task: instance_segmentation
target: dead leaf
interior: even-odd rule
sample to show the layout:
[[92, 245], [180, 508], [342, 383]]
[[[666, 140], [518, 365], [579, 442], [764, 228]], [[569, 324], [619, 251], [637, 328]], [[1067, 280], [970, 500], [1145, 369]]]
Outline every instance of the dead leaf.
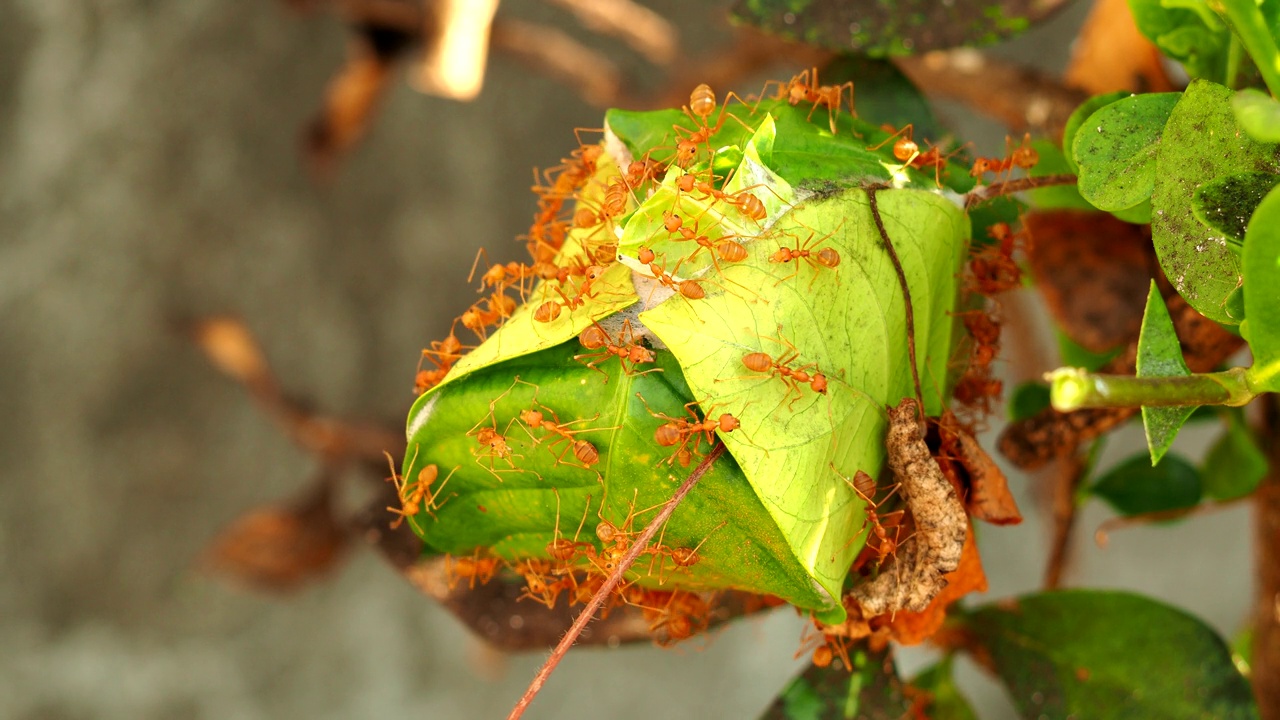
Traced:
[[936, 633], [945, 620], [947, 607], [971, 592], [986, 592], [988, 585], [973, 531], [969, 528], [958, 566], [954, 571], [943, 576], [946, 585], [922, 612], [899, 611], [893, 617], [889, 625], [894, 639], [905, 645], [914, 645], [928, 639]]
[[945, 475], [962, 489], [967, 511], [970, 517], [998, 525], [1019, 524], [1022, 519], [1003, 472], [968, 430], [948, 410], [938, 422], [939, 442], [939, 464]]
[[1072, 340], [1092, 352], [1101, 353], [1114, 349], [1135, 338], [1141, 323], [1149, 284], [1155, 270], [1155, 260], [1148, 227], [1125, 223], [1105, 213], [1076, 210], [1057, 210], [1026, 214], [1023, 224], [1032, 239], [1028, 248], [1028, 257], [1035, 283], [1057, 324]]
[[335, 515], [330, 485], [322, 479], [317, 488], [295, 506], [264, 506], [244, 514], [211, 543], [200, 564], [210, 571], [227, 576], [256, 589], [282, 593], [291, 592], [331, 571], [343, 557], [348, 545], [349, 534]]
[[332, 80], [326, 90], [324, 106], [317, 118], [313, 120], [305, 135], [305, 148], [308, 157], [317, 172], [323, 173], [364, 135], [376, 112], [378, 103], [390, 81], [395, 60], [381, 55], [370, 40], [357, 38], [351, 42], [347, 63]]
[[1160, 52], [1137, 28], [1130, 10], [1128, 0], [1097, 0], [1074, 44], [1074, 51], [1064, 79], [1068, 85], [1085, 90], [1093, 95], [1122, 90], [1138, 92], [1165, 92], [1175, 89], [1163, 69]]

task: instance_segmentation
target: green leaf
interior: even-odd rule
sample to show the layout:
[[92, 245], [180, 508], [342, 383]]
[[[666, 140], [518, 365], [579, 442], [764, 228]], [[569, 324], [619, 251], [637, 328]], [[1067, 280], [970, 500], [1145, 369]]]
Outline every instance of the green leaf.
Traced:
[[1245, 172], [1220, 177], [1201, 186], [1195, 193], [1193, 200], [1193, 210], [1197, 219], [1216, 232], [1223, 233], [1229, 241], [1238, 245], [1243, 242], [1247, 224], [1255, 209], [1268, 192], [1280, 182], [1280, 175], [1260, 172]]
[[738, 22], [754, 25], [785, 38], [842, 51], [850, 50], [874, 56], [908, 54], [963, 45], [990, 44], [1024, 31], [1062, 5], [1064, 0], [1011, 0], [994, 4], [986, 0], [955, 0], [945, 3], [928, 0], [899, 0], [895, 2], [850, 2], [846, 0], [738, 0], [732, 8], [732, 18]]
[[[824, 118], [808, 119], [808, 107], [766, 100], [757, 113], [738, 105], [687, 169], [675, 167], [631, 196], [625, 212], [613, 219], [618, 263], [608, 263], [586, 293], [581, 280], [545, 283], [531, 292], [528, 302], [412, 408], [405, 475], [411, 483], [428, 463], [451, 475], [446, 488], [432, 486], [440, 505], [414, 516], [410, 525], [434, 550], [458, 554], [484, 549], [503, 559], [546, 558], [550, 541], [576, 535], [598, 554], [603, 546], [591, 532], [600, 518], [639, 529], [689, 470], [671, 467], [675, 449], [658, 445], [655, 430], [686, 415], [685, 404], [697, 399], [697, 419], [730, 412], [742, 425], [717, 433], [729, 451], [676, 511], [659, 541], [665, 548], [701, 546], [699, 562], [682, 569], [642, 561], [630, 575], [640, 583], [698, 590], [730, 587], [778, 596], [830, 624], [844, 621], [842, 595], [849, 568], [865, 541], [864, 502], [845, 479], [860, 470], [881, 477], [885, 460], [886, 406], [914, 393], [908, 357], [903, 294], [860, 185], [878, 177], [909, 188], [877, 191], [878, 206], [906, 273], [913, 301], [919, 368], [929, 413], [941, 413], [952, 347], [959, 273], [969, 240], [969, 220], [929, 173], [901, 167], [888, 143], [873, 151], [852, 132], [856, 125], [877, 144], [891, 135], [840, 114], [837, 136]], [[588, 368], [578, 333], [599, 319], [616, 333], [623, 317], [656, 348], [658, 372], [627, 374], [603, 351], [591, 354], [600, 370]], [[673, 135], [689, 137], [694, 122], [682, 113], [614, 113], [608, 126], [637, 158], [670, 151]], [[747, 369], [742, 359], [753, 350], [792, 358], [793, 365], [826, 376], [825, 392]], [[585, 468], [573, 448], [519, 415], [534, 409], [558, 418], [599, 452], [599, 462]], [[599, 227], [571, 232], [558, 261], [562, 266], [601, 262]], [[612, 164], [589, 182], [581, 203], [596, 209], [617, 171]], [[718, 186], [679, 191], [677, 182], [689, 171], [710, 179], [713, 167]], [[771, 260], [783, 248], [825, 253], [823, 262]], [[733, 240], [746, 257], [713, 261], [711, 247]], [[553, 300], [565, 308], [550, 322], [535, 321], [533, 308]], [[750, 193], [764, 208], [750, 216], [727, 198]], [[668, 273], [705, 291], [705, 297], [670, 291]], [[670, 212], [680, 215], [698, 240], [664, 228]], [[666, 286], [656, 282], [657, 269], [637, 261], [641, 247], [652, 248]], [[480, 444], [481, 432], [506, 439]], [[973, 182], [963, 172], [950, 185]]]
[[1129, 458], [1102, 475], [1089, 488], [1090, 493], [1104, 500], [1122, 515], [1129, 516], [1195, 507], [1202, 499], [1202, 486], [1198, 469], [1176, 454], [1166, 454], [1157, 465], [1152, 466], [1146, 454], [1140, 453]]
[[1128, 0], [1135, 21], [1141, 33], [1156, 44], [1165, 55], [1182, 63], [1192, 78], [1224, 78], [1227, 66], [1230, 31], [1204, 3], [1198, 0], [1187, 3], [1176, 3], [1165, 0]]
[[1096, 720], [1132, 720], [1136, 718], [1242, 720], [1258, 717], [1250, 686], [1233, 665], [1226, 644], [1208, 625], [1180, 610], [1134, 594], [1108, 591], [1072, 590], [1029, 595], [983, 607], [963, 619], [963, 626], [983, 656], [1009, 689], [1021, 717], [1077, 718]]
[[1011, 395], [1009, 402], [1009, 422], [1014, 422], [1033, 416], [1050, 407], [1050, 394], [1048, 385], [1041, 382], [1029, 381], [1018, 385]]
[[1205, 494], [1213, 499], [1221, 501], [1231, 500], [1249, 495], [1256, 489], [1266, 474], [1268, 467], [1267, 457], [1258, 447], [1244, 422], [1240, 410], [1229, 411], [1226, 430], [1210, 448], [1203, 461], [1201, 471]]
[[[1150, 286], [1137, 349], [1136, 372], [1137, 377], [1166, 377], [1185, 376], [1191, 374], [1182, 355], [1180, 344], [1166, 305], [1153, 280]], [[1143, 406], [1142, 415], [1152, 465], [1157, 464], [1171, 445], [1181, 427], [1195, 410], [1195, 406], [1153, 407]]]
[[1232, 108], [1238, 123], [1250, 137], [1260, 142], [1273, 143], [1280, 142], [1280, 102], [1265, 93], [1255, 89], [1245, 89], [1236, 93], [1232, 98]]
[[1074, 137], [1073, 156], [1079, 170], [1079, 191], [1084, 198], [1100, 209], [1114, 211], [1130, 208], [1149, 198], [1155, 185], [1156, 159], [1162, 133], [1171, 111], [1182, 95], [1178, 93], [1160, 93], [1130, 96], [1106, 105], [1088, 117]]
[[1155, 211], [1152, 221], [1153, 241], [1165, 273], [1192, 307], [1209, 318], [1225, 324], [1237, 325], [1243, 318], [1232, 313], [1227, 300], [1240, 284], [1240, 257], [1229, 245], [1223, 234], [1212, 230], [1196, 219], [1193, 209], [1194, 193], [1204, 184], [1220, 176], [1247, 171], [1280, 172], [1277, 145], [1258, 143], [1249, 139], [1236, 124], [1230, 105], [1231, 91], [1221, 85], [1196, 80], [1188, 88], [1170, 116], [1157, 157], [1157, 178], [1152, 200]]
[[850, 718], [870, 720], [894, 720], [906, 716], [912, 704], [906, 699], [892, 659], [886, 652], [875, 653], [859, 648], [850, 653], [855, 672], [839, 666], [843, 663], [838, 657], [829, 667], [811, 666], [789, 684], [761, 716], [761, 720], [844, 720]]
[[1247, 323], [1240, 330], [1248, 341], [1255, 363], [1250, 370], [1250, 381], [1257, 389], [1280, 393], [1280, 188], [1271, 190], [1254, 212], [1246, 231], [1243, 253], [1244, 304]]
[[[1085, 121], [1094, 113], [1106, 106], [1132, 95], [1129, 91], [1118, 91], [1090, 97], [1086, 100], [1071, 113], [1064, 127], [1062, 147], [1061, 151], [1069, 168], [1070, 172], [1077, 173], [1079, 169], [1074, 158], [1074, 146], [1077, 134]], [[1043, 163], [1043, 154], [1041, 158]]]
[[1081, 368], [1091, 371], [1097, 371], [1120, 353], [1120, 348], [1098, 353], [1089, 350], [1073, 340], [1062, 330], [1055, 328], [1055, 334], [1063, 365], [1067, 367]]
[[928, 718], [932, 720], [978, 720], [977, 716], [956, 684], [952, 674], [952, 662], [949, 657], [923, 670], [912, 679], [910, 683], [914, 688], [928, 693], [930, 697], [929, 703], [926, 709]]

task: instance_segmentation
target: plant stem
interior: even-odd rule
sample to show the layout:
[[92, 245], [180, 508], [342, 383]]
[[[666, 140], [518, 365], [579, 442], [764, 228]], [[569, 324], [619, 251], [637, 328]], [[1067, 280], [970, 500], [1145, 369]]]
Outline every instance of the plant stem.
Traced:
[[1138, 377], [1126, 375], [1093, 374], [1078, 368], [1063, 368], [1047, 373], [1046, 378], [1051, 384], [1051, 401], [1054, 408], [1062, 413], [1084, 408], [1099, 408], [1219, 405], [1242, 406], [1258, 395], [1252, 388], [1246, 368], [1234, 368], [1220, 372], [1170, 377]]
[[903, 297], [905, 308], [905, 329], [910, 368], [918, 405], [918, 410], [923, 418], [924, 403], [916, 356], [914, 312], [910, 291], [903, 267], [895, 248], [889, 237], [878, 208], [876, 193], [884, 186], [870, 186], [867, 190], [870, 211], [887, 253], [895, 269]]
[[725, 450], [723, 443], [717, 442], [705, 458], [701, 461], [648, 525], [644, 529], [621, 560], [618, 567], [614, 570], [580, 613], [538, 672], [528, 688], [508, 716], [508, 720], [518, 720], [531, 703], [551, 673], [567, 653], [604, 602], [620, 583], [626, 572], [641, 554], [647, 550], [650, 542], [659, 529], [670, 517], [676, 508]]
[[1280, 398], [1273, 395], [1264, 399], [1260, 440], [1263, 447], [1269, 448], [1268, 472], [1255, 494], [1255, 588], [1251, 676], [1260, 716], [1263, 720], [1280, 720], [1280, 609], [1276, 606], [1280, 599]]
[[965, 195], [965, 209], [977, 204], [997, 197], [1048, 186], [1065, 185], [1075, 185], [1078, 181], [1077, 176], [1069, 174], [1057, 174], [1044, 176], [1028, 177], [975, 188]]
[[1223, 15], [1257, 66], [1272, 96], [1280, 97], [1280, 53], [1265, 19], [1255, 0], [1217, 0], [1209, 5]]

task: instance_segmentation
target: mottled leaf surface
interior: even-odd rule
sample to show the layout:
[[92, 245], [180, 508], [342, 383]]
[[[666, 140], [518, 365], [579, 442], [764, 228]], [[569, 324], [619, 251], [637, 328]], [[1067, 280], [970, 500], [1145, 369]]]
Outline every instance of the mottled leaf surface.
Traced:
[[983, 607], [963, 619], [963, 628], [971, 637], [979, 657], [992, 668], [1008, 688], [1022, 717], [1089, 718], [1096, 720], [1131, 720], [1135, 718], [1245, 720], [1258, 717], [1249, 684], [1236, 670], [1225, 642], [1204, 622], [1176, 608], [1134, 594], [1108, 591], [1072, 590], [1031, 595]]
[[1263, 144], [1250, 139], [1237, 124], [1230, 105], [1231, 90], [1211, 82], [1194, 81], [1170, 114], [1156, 162], [1156, 182], [1152, 199], [1154, 210], [1152, 221], [1153, 241], [1166, 275], [1190, 305], [1206, 316], [1224, 324], [1240, 324], [1241, 314], [1233, 314], [1228, 298], [1241, 284], [1239, 253], [1230, 247], [1226, 235], [1201, 223], [1194, 214], [1194, 195], [1201, 186], [1223, 175], [1249, 171], [1280, 173], [1276, 144]]
[[1150, 198], [1155, 184], [1156, 157], [1162, 132], [1171, 111], [1182, 95], [1178, 93], [1153, 93], [1127, 97], [1105, 105], [1084, 120], [1074, 137], [1072, 149], [1074, 160], [1079, 170], [1078, 186], [1082, 197], [1102, 210], [1117, 211], [1130, 208]]
[[866, 0], [739, 0], [732, 10], [736, 21], [752, 24], [789, 39], [839, 50], [852, 50], [871, 55], [902, 54], [967, 45], [990, 44], [1022, 32], [1063, 5], [1063, 0], [956, 0], [944, 3], [933, 0], [901, 0], [891, 3]]

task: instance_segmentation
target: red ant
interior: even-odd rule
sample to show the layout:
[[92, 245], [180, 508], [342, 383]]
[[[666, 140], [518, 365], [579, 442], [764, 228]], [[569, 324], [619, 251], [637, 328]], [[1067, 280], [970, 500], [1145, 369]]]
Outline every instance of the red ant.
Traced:
[[792, 404], [802, 396], [801, 386], [807, 385], [814, 393], [825, 394], [828, 388], [827, 376], [820, 372], [809, 372], [817, 367], [812, 363], [793, 368], [792, 363], [799, 358], [800, 353], [792, 343], [782, 337], [769, 339], [786, 346], [788, 350], [776, 358], [764, 352], [756, 352], [745, 355], [742, 360], [744, 366], [753, 371], [778, 377], [788, 388], [788, 396], [794, 391], [797, 395]]
[[896, 137], [901, 136], [893, 145], [893, 156], [906, 165], [921, 170], [932, 166], [935, 170], [935, 183], [941, 188], [941, 176], [946, 173], [946, 167], [948, 159], [958, 153], [959, 149], [948, 154], [943, 154], [941, 149], [932, 146], [922, 152], [919, 146], [912, 138], [913, 124], [908, 124], [880, 143], [867, 149], [875, 151]]
[[[462, 345], [455, 334], [457, 319], [449, 334], [443, 341], [432, 341], [431, 348], [423, 350], [415, 373], [415, 394], [421, 394], [443, 380], [452, 368], [453, 364], [462, 357], [462, 351], [469, 348]], [[422, 362], [429, 359], [437, 367], [433, 370], [422, 370]]]
[[677, 282], [672, 275], [667, 273], [662, 265], [657, 263], [655, 254], [650, 248], [640, 247], [637, 256], [641, 263], [647, 264], [655, 280], [662, 285], [678, 293], [687, 299], [693, 300], [705, 298], [706, 292], [697, 281], [689, 279]]
[[1039, 160], [1038, 152], [1031, 146], [1030, 134], [1026, 133], [1021, 144], [1015, 148], [1010, 138], [1006, 138], [1006, 145], [1007, 155], [1003, 158], [977, 158], [970, 172], [971, 177], [979, 178], [987, 172], [1000, 174], [1010, 172], [1016, 167], [1025, 170], [1029, 170], [1037, 164]]
[[[830, 130], [833, 135], [838, 133], [836, 120], [841, 105], [844, 89], [848, 88], [850, 98], [849, 103], [850, 112], [854, 114], [854, 83], [850, 81], [836, 86], [822, 86], [818, 79], [818, 68], [803, 71], [786, 83], [775, 80], [767, 81], [761, 92], [762, 99], [771, 85], [777, 85], [779, 89], [775, 99], [786, 99], [792, 107], [805, 100], [813, 104], [806, 120], [811, 121], [812, 113], [820, 106], [824, 106], [828, 109]], [[760, 105], [758, 101], [752, 112]]]
[[[796, 237], [797, 243], [794, 248], [783, 246], [770, 256], [770, 261], [776, 263], [786, 263], [794, 260], [806, 262], [818, 271], [819, 266], [833, 269], [839, 265], [840, 259], [838, 251], [832, 248], [825, 247], [815, 252], [812, 248], [834, 235], [837, 230], [822, 237], [815, 239], [816, 232], [811, 231], [807, 240], [802, 242]], [[801, 262], [797, 262], [793, 273], [775, 283], [779, 284], [799, 274]], [[816, 271], [813, 279], [817, 278]]]
[[567, 297], [559, 287], [551, 288], [562, 298], [563, 302], [548, 300], [537, 307], [534, 312], [534, 321], [548, 323], [559, 317], [562, 309], [567, 309], [571, 312], [583, 306], [587, 298], [596, 297], [592, 291], [593, 284], [605, 273], [605, 267], [598, 265], [586, 266], [584, 279], [573, 298]]
[[[674, 418], [664, 414], [654, 412], [639, 393], [635, 395], [640, 398], [653, 417], [666, 421], [655, 430], [654, 439], [657, 444], [663, 447], [678, 446], [676, 452], [667, 459], [668, 465], [678, 460], [683, 467], [689, 464], [704, 438], [710, 444], [714, 443], [716, 431], [727, 433], [740, 429], [741, 425], [740, 421], [730, 413], [723, 413], [716, 418], [708, 416], [700, 418], [695, 411], [696, 401], [687, 403], [685, 407], [686, 411], [693, 420], [682, 418]], [[688, 446], [692, 440], [692, 448]]]
[[998, 245], [985, 247], [973, 256], [969, 264], [977, 290], [980, 294], [989, 296], [1017, 288], [1021, 283], [1021, 270], [1012, 258], [1022, 234], [1014, 234], [1007, 223], [1000, 222], [992, 225], [988, 230], [991, 237], [998, 241]]
[[598, 364], [612, 357], [618, 357], [624, 372], [630, 376], [637, 364], [654, 362], [655, 358], [651, 351], [638, 343], [629, 319], [623, 321], [622, 332], [617, 345], [609, 335], [596, 321], [579, 333], [579, 342], [585, 349], [598, 351], [576, 355], [573, 358], [580, 363], [585, 358], [593, 358], [586, 366], [604, 374], [607, 382], [608, 374], [598, 368]]
[[[678, 141], [676, 148], [676, 163], [681, 167], [687, 167], [696, 157], [698, 145], [706, 143], [710, 152], [710, 137], [720, 130], [727, 114], [750, 131], [751, 127], [727, 111], [727, 100], [714, 127], [708, 124], [708, 119], [716, 111], [717, 101], [714, 91], [704, 83], [697, 86], [691, 93], [689, 105], [683, 107], [684, 114], [699, 128], [692, 132], [678, 125], [672, 126], [678, 136], [681, 132], [689, 133], [688, 137]], [[732, 91], [728, 97], [738, 97]]]
[[481, 557], [478, 549], [473, 556], [454, 558], [448, 555], [445, 556], [445, 566], [449, 589], [453, 590], [461, 578], [469, 578], [469, 587], [473, 590], [477, 581], [483, 585], [493, 578], [499, 566], [500, 560], [495, 557]]
[[875, 479], [860, 469], [851, 479], [835, 471], [857, 495], [865, 501], [865, 518], [862, 530], [870, 526], [868, 541], [873, 536], [876, 541], [874, 547], [869, 541], [865, 544], [876, 556], [877, 564], [881, 564], [895, 553], [900, 543], [899, 533], [895, 532], [892, 539], [883, 523], [891, 517], [896, 518], [889, 526], [896, 528], [905, 511], [899, 510], [883, 515], [878, 514], [878, 509], [897, 491], [897, 487], [878, 503], [873, 502], [876, 486]]
[[581, 554], [593, 559], [596, 555], [596, 549], [594, 544], [590, 542], [577, 540], [580, 534], [591, 505], [591, 495], [587, 496], [583, 517], [580, 523], [572, 541], [560, 537], [558, 529], [560, 514], [560, 496], [557, 488], [552, 488], [557, 500], [556, 519], [553, 534], [553, 541], [546, 546], [547, 553], [555, 560], [566, 562], [571, 562]]

